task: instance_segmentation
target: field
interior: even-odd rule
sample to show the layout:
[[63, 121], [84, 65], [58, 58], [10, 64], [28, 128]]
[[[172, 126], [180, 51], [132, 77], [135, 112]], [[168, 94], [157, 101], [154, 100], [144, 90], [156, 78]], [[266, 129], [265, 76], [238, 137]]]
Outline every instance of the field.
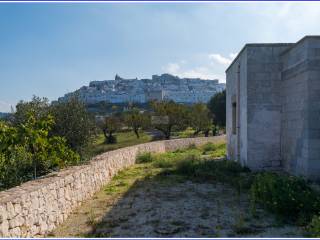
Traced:
[[90, 150], [90, 155], [92, 156], [97, 155], [104, 152], [113, 150], [134, 145], [144, 143], [151, 141], [151, 136], [144, 132], [140, 132], [140, 138], [138, 139], [135, 134], [131, 131], [126, 131], [128, 132], [121, 132], [114, 134], [117, 138], [117, 143], [111, 144], [106, 144], [105, 142], [105, 138], [102, 133], [97, 137], [91, 149]]
[[207, 144], [199, 149], [191, 146], [187, 149], [163, 154], [144, 154], [137, 158], [138, 163], [121, 172], [108, 184], [90, 200], [86, 202], [80, 207], [59, 227], [50, 236], [58, 237], [69, 237], [73, 236], [82, 237], [300, 237], [305, 235], [305, 229], [282, 219], [258, 206], [252, 211], [248, 189], [254, 175], [247, 169], [242, 167], [235, 163], [224, 160], [225, 150], [225, 144], [214, 145]]

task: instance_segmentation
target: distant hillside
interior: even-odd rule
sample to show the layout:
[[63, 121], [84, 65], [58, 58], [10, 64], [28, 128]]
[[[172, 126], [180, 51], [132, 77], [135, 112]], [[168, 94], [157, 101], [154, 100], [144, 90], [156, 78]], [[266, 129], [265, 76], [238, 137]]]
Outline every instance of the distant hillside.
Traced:
[[217, 80], [205, 80], [198, 78], [181, 78], [168, 74], [162, 74], [161, 76], [153, 75], [151, 79], [124, 79], [116, 75], [115, 80], [95, 81], [90, 82], [89, 86], [84, 86], [74, 92], [69, 93], [57, 100], [60, 101], [64, 101], [76, 94], [89, 106], [93, 109], [96, 105], [100, 108], [105, 102], [109, 107], [113, 104], [120, 105], [124, 105], [127, 103], [145, 104], [151, 100], [172, 100], [179, 103], [193, 104], [199, 102], [208, 102], [211, 97], [217, 93], [223, 91], [225, 88], [225, 84], [221, 83]]

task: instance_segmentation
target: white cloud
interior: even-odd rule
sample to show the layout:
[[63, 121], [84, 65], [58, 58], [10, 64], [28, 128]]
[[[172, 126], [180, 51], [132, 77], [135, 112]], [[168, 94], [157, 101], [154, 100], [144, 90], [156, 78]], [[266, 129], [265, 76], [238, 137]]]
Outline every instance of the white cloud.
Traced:
[[194, 78], [209, 79], [213, 80], [214, 79], [219, 79], [220, 82], [225, 82], [225, 77], [222, 75], [214, 73], [211, 68], [206, 66], [202, 66], [190, 68], [183, 67], [177, 63], [170, 63], [164, 67], [163, 68], [164, 71], [173, 75], [178, 76], [182, 78]]
[[11, 110], [12, 104], [8, 103], [4, 101], [0, 101], [0, 112], [11, 112]]
[[238, 54], [239, 53], [230, 53], [229, 56], [232, 61], [235, 59]]
[[208, 55], [209, 59], [213, 61], [213, 64], [217, 63], [223, 65], [230, 65], [233, 60], [237, 55], [236, 53], [230, 53], [228, 57], [222, 56], [221, 54], [213, 53], [215, 54], [210, 54]]
[[180, 65], [177, 63], [169, 63], [166, 67], [166, 69], [164, 69], [170, 73], [176, 73], [180, 71]]
[[265, 2], [263, 3], [248, 5], [247, 11], [253, 13], [252, 18], [257, 20], [258, 26], [254, 27], [259, 29], [258, 40], [263, 39], [268, 39], [268, 41], [279, 42], [287, 41], [292, 42], [297, 41], [305, 35], [316, 35], [319, 31], [320, 11], [320, 2], [299, 2], [269, 3]]
[[226, 56], [216, 53], [210, 54], [200, 54], [194, 55], [191, 59], [174, 62], [169, 63], [162, 68], [162, 70], [173, 75], [178, 76], [184, 78], [190, 78], [213, 79], [217, 79], [221, 82], [225, 82], [225, 70], [234, 59], [237, 55], [237, 53], [230, 53]]
[[219, 64], [225, 65], [229, 65], [232, 61], [231, 59], [221, 56], [223, 55], [217, 54], [210, 54], [209, 56], [209, 60], [210, 59]]

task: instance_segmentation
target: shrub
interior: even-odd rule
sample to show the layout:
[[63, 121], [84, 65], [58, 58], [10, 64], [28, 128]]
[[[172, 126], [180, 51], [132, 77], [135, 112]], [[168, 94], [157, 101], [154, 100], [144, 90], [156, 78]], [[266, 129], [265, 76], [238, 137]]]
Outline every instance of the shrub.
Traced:
[[32, 154], [25, 149], [25, 148], [21, 146], [16, 147], [12, 148], [9, 154], [0, 153], [0, 189], [10, 188], [20, 184], [32, 178], [33, 174]]
[[199, 155], [193, 154], [191, 154], [178, 161], [176, 167], [176, 173], [180, 173], [181, 174], [190, 176], [194, 176], [197, 169], [197, 167], [200, 163], [200, 159]]
[[198, 157], [190, 155], [190, 156], [185, 158], [178, 163], [175, 170], [176, 174], [181, 174], [196, 178], [200, 180], [213, 180], [221, 182], [225, 182], [233, 186], [238, 187], [240, 184], [244, 186], [251, 184], [243, 184], [249, 181], [246, 179], [251, 175], [245, 176], [241, 173], [248, 172], [248, 169], [244, 168], [237, 163], [232, 161], [228, 161], [202, 160]]
[[219, 144], [215, 144], [215, 149], [214, 151], [210, 153], [210, 156], [213, 158], [218, 158], [225, 157], [226, 155], [226, 145], [225, 143], [221, 143]]
[[311, 222], [308, 227], [308, 229], [312, 237], [320, 238], [320, 215], [315, 215], [317, 216], [314, 216]]
[[203, 154], [205, 154], [209, 152], [214, 151], [216, 147], [213, 143], [208, 143], [202, 146]]
[[50, 114], [54, 117], [55, 123], [50, 132], [50, 135], [57, 136], [61, 136], [65, 138], [68, 146], [75, 151], [83, 155], [92, 142], [96, 134], [96, 128], [93, 116], [92, 116], [87, 112], [86, 107], [83, 102], [79, 100], [78, 96], [74, 96], [66, 101], [62, 102], [58, 102], [50, 106]]
[[136, 162], [139, 163], [145, 163], [152, 162], [153, 158], [151, 153], [149, 152], [147, 153], [143, 153], [138, 155], [136, 159]]
[[251, 188], [251, 197], [253, 209], [255, 208], [255, 204], [258, 203], [278, 215], [286, 217], [293, 220], [304, 219], [304, 221], [309, 221], [314, 214], [318, 213], [320, 206], [320, 201], [319, 194], [312, 190], [303, 179], [297, 177], [281, 175], [274, 173], [260, 173], [255, 178]]
[[33, 111], [26, 113], [24, 122], [14, 127], [9, 126], [2, 122], [0, 122], [0, 174], [1, 188], [9, 188], [31, 179], [47, 173], [55, 168], [77, 163], [79, 160], [79, 155], [67, 147], [65, 139], [57, 136], [53, 137], [49, 136], [49, 132], [54, 123], [52, 116], [39, 116]]
[[164, 154], [156, 155], [152, 164], [153, 164], [154, 167], [159, 168], [172, 168], [176, 163], [178, 154], [174, 153], [168, 153]]
[[219, 126], [225, 126], [226, 124], [226, 90], [223, 91], [214, 95], [209, 101], [207, 105], [208, 105], [208, 108], [213, 115], [215, 124]]

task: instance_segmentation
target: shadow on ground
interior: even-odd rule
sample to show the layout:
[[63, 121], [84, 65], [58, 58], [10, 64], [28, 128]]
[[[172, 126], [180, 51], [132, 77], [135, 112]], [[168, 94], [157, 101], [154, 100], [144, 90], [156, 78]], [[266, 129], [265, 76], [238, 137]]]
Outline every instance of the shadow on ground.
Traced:
[[92, 223], [92, 230], [85, 234], [86, 237], [223, 237], [246, 236], [294, 236], [299, 235], [295, 227], [285, 226], [275, 220], [272, 216], [267, 214], [262, 209], [258, 210], [254, 218], [250, 213], [250, 208], [249, 201], [246, 194], [239, 195], [231, 187], [221, 184], [194, 182], [188, 180], [181, 176], [162, 173], [155, 176], [146, 178], [135, 182], [125, 194], [113, 205], [111, 209], [104, 214], [100, 220]]

